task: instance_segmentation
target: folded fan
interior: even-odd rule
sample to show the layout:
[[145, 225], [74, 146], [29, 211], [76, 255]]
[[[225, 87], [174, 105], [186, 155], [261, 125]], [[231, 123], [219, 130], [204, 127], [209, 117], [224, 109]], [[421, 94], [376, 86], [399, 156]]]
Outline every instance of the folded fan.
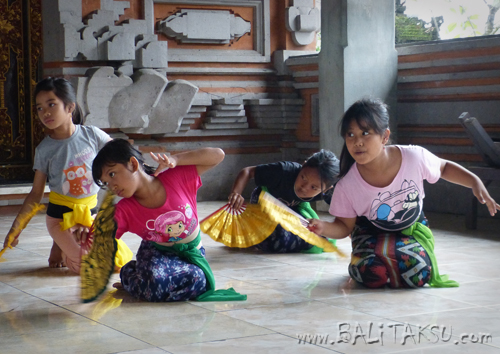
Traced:
[[8, 248], [12, 248], [11, 245], [15, 238], [14, 234], [15, 235], [19, 234], [27, 225], [33, 216], [37, 214], [40, 211], [45, 209], [45, 206], [37, 203], [35, 203], [32, 207], [30, 211], [27, 212], [20, 216], [18, 220], [18, 224], [7, 236], [7, 242], [4, 248], [0, 252], [0, 258], [3, 254]]
[[92, 246], [87, 254], [82, 255], [80, 275], [81, 275], [81, 297], [84, 302], [89, 302], [95, 300], [106, 288], [110, 278], [115, 268], [115, 256], [118, 248], [115, 236], [117, 228], [114, 218], [114, 213], [115, 207], [113, 203], [113, 195], [109, 190], [105, 197], [89, 233], [92, 238]]
[[201, 231], [207, 234], [213, 239], [230, 247], [245, 248], [253, 246], [262, 242], [273, 232], [277, 225], [273, 220], [267, 217], [258, 204], [244, 204], [238, 209], [234, 209], [228, 203], [202, 220], [200, 224]]
[[266, 191], [262, 191], [259, 196], [259, 204], [266, 215], [275, 222], [281, 225], [286, 230], [293, 233], [312, 245], [322, 248], [326, 252], [335, 252], [342, 256], [345, 256], [336, 246], [330, 243], [327, 239], [312, 232], [307, 228], [308, 220], [288, 207], [283, 203]]

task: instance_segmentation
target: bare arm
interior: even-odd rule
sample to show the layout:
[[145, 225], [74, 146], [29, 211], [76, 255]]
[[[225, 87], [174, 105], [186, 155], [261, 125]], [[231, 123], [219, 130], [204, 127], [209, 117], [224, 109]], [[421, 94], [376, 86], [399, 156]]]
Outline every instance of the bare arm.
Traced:
[[309, 229], [319, 235], [329, 237], [329, 238], [340, 239], [344, 238], [350, 235], [354, 228], [356, 220], [356, 218], [346, 218], [336, 217], [333, 222], [328, 222], [316, 219], [309, 219]]
[[229, 202], [228, 202], [230, 206], [236, 209], [240, 208], [244, 202], [244, 198], [241, 195], [247, 184], [249, 180], [255, 178], [255, 172], [256, 166], [251, 166], [244, 168], [240, 171], [235, 180], [230, 194], [228, 198]]
[[165, 154], [158, 154], [150, 153], [152, 157], [159, 165], [154, 174], [156, 176], [162, 171], [167, 168], [175, 168], [176, 166], [187, 165], [195, 165], [200, 176], [207, 171], [222, 162], [225, 156], [223, 150], [219, 148], [210, 148], [209, 147], [185, 152], [174, 155], [168, 156]]
[[456, 163], [442, 159], [441, 168], [441, 178], [453, 183], [461, 185], [472, 189], [474, 196], [478, 199], [481, 204], [486, 204], [491, 216], [494, 216], [499, 209], [500, 211], [500, 205], [491, 197], [483, 183], [478, 176]]
[[[23, 215], [29, 212], [35, 203], [40, 203], [43, 197], [47, 176], [42, 172], [36, 169], [32, 188], [28, 195], [25, 199], [21, 208], [13, 223], [11, 228], [8, 234], [12, 232], [14, 228], [18, 226], [19, 224], [18, 218]], [[18, 237], [20, 234], [19, 232], [15, 237], [15, 239], [11, 245], [15, 247], [18, 243]], [[4, 247], [6, 246], [8, 239], [7, 236], [4, 241]]]

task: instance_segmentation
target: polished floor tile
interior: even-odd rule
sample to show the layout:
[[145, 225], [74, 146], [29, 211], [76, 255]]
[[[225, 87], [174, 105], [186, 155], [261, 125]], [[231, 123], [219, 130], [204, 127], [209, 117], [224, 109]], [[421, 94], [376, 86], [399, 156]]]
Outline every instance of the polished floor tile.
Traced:
[[[466, 230], [463, 217], [428, 213], [435, 239], [435, 251], [440, 271], [460, 282], [460, 287], [444, 289], [427, 288], [415, 290], [369, 289], [352, 282], [347, 272], [349, 257], [344, 258], [334, 253], [312, 254], [267, 254], [254, 249], [232, 249], [214, 241], [205, 234], [202, 238], [208, 260], [214, 272], [217, 288], [233, 288], [249, 296], [245, 302], [211, 302], [149, 303], [137, 300], [124, 291], [111, 288], [112, 282], [119, 281], [119, 274], [113, 274], [107, 291], [94, 302], [84, 304], [80, 300], [80, 278], [66, 269], [49, 269], [47, 261], [52, 242], [46, 231], [44, 214], [35, 216], [23, 233], [18, 247], [7, 251], [0, 261], [0, 353], [131, 353], [135, 354], [184, 353], [410, 353], [500, 353], [500, 277], [494, 263], [500, 256], [500, 219], [481, 219], [478, 230]], [[201, 202], [199, 206], [199, 217], [204, 218], [221, 206], [223, 202]], [[6, 234], [14, 217], [13, 212], [0, 214], [0, 233]], [[135, 254], [141, 241], [136, 235], [127, 233], [122, 237]], [[349, 255], [351, 248], [349, 239], [338, 240], [338, 248]], [[331, 216], [321, 212], [321, 217], [331, 220]]]
[[280, 334], [270, 334], [258, 336], [232, 339], [221, 341], [199, 343], [182, 346], [166, 346], [163, 348], [174, 354], [195, 354], [199, 353], [214, 354], [232, 354], [240, 352], [265, 354], [284, 353], [292, 354], [305, 352], [313, 354], [332, 353], [330, 350], [315, 345], [305, 344], [299, 344], [296, 338], [291, 337]]

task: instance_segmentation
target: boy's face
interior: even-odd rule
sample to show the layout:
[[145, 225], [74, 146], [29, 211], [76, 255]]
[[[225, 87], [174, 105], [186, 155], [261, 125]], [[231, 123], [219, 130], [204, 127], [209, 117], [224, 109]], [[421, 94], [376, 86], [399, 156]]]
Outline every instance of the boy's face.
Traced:
[[316, 196], [323, 191], [328, 188], [322, 184], [319, 172], [316, 168], [308, 167], [303, 167], [299, 173], [295, 181], [294, 187], [296, 195], [300, 198], [306, 200], [312, 198]]

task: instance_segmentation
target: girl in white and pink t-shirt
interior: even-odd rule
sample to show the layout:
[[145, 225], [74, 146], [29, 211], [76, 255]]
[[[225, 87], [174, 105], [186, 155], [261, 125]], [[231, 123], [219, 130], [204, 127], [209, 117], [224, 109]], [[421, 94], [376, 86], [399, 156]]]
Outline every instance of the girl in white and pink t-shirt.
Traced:
[[474, 174], [456, 163], [439, 158], [424, 148], [416, 146], [387, 145], [390, 136], [388, 108], [380, 99], [364, 98], [354, 103], [345, 113], [341, 123], [341, 134], [345, 141], [340, 160], [340, 180], [335, 188], [329, 212], [336, 217], [332, 223], [310, 219], [310, 229], [320, 235], [340, 239], [351, 235], [353, 251], [349, 268], [350, 276], [359, 283], [375, 288], [387, 285], [394, 288], [407, 287], [423, 287], [426, 283], [435, 287], [451, 287], [459, 284], [439, 275], [433, 250], [434, 240], [422, 211], [424, 194], [423, 180], [433, 184], [441, 178], [470, 188], [481, 203], [486, 204], [492, 217], [500, 207], [491, 197], [480, 179]]

